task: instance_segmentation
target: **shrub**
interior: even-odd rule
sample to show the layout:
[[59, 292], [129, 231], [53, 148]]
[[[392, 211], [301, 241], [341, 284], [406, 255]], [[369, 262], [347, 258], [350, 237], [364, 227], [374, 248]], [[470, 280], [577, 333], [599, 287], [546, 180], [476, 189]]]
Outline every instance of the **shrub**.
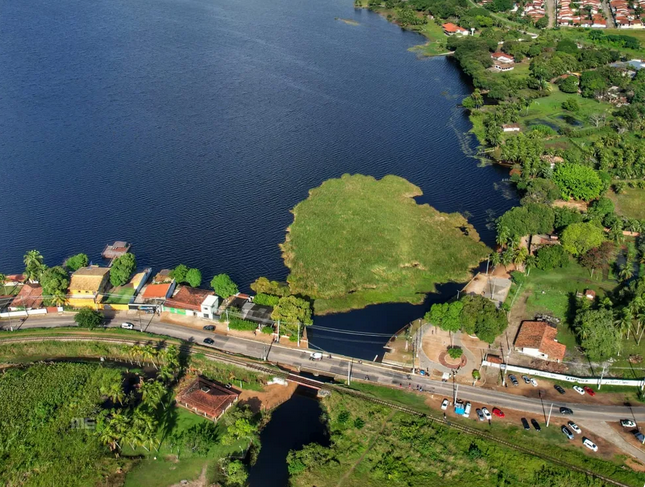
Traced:
[[344, 424], [348, 422], [350, 418], [350, 413], [347, 411], [345, 410], [341, 412], [338, 417], [338, 422], [342, 424]]
[[274, 327], [270, 325], [268, 326], [264, 326], [261, 328], [261, 332], [264, 334], [273, 334], [274, 332]]
[[566, 163], [564, 164], [559, 164], [554, 172], [553, 179], [560, 188], [564, 197], [587, 201], [597, 198], [603, 189], [603, 183], [597, 172], [591, 167], [575, 164]]
[[232, 318], [229, 322], [229, 329], [241, 331], [252, 331], [258, 328], [258, 324], [247, 320]]
[[553, 270], [551, 269], [566, 267], [569, 262], [569, 258], [564, 248], [560, 245], [548, 245], [540, 248], [537, 253], [537, 267], [542, 270]]
[[473, 370], [472, 373], [472, 375], [475, 380], [479, 380], [481, 377], [481, 375], [479, 371], [477, 370]]
[[279, 301], [280, 297], [271, 294], [259, 293], [254, 298], [254, 303], [260, 305], [269, 306], [273, 307], [277, 305]]
[[360, 418], [356, 418], [354, 422], [354, 427], [359, 430], [363, 428], [365, 424], [364, 420]]

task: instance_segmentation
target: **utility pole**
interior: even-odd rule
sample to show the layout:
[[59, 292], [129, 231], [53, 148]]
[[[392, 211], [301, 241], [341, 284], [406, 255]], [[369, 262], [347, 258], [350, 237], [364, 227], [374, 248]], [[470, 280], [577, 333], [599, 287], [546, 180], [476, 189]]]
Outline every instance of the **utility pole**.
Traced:
[[487, 259], [486, 274], [488, 276], [489, 271], [490, 255], [489, 255]]
[[547, 428], [549, 425], [550, 419], [553, 407], [553, 405], [555, 404], [551, 403], [549, 414], [547, 419], [546, 426]]
[[277, 323], [277, 340], [275, 341], [279, 342], [280, 340], [280, 320], [278, 320]]
[[300, 322], [297, 322], [297, 328], [298, 326], [297, 333], [297, 346], [300, 347]]
[[351, 385], [351, 370], [353, 362], [353, 358], [352, 357], [351, 362], [348, 363], [348, 376], [347, 380], [348, 382], [348, 386]]
[[603, 363], [603, 368], [602, 370], [600, 379], [598, 385], [598, 389], [602, 388], [601, 387], [603, 378], [606, 371], [606, 367], [607, 367], [606, 363]]

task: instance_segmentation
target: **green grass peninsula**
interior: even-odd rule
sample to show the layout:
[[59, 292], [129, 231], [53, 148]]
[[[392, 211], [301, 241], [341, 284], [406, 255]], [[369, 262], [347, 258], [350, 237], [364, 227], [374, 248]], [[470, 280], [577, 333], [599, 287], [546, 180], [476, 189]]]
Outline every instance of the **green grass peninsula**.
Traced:
[[288, 229], [285, 243], [281, 245], [284, 261], [291, 271], [288, 280], [292, 293], [305, 295], [315, 299], [315, 313], [323, 314], [361, 308], [371, 304], [390, 302], [422, 303], [425, 293], [434, 291], [437, 284], [468, 279], [471, 268], [479, 263], [490, 251], [479, 239], [479, 235], [462, 215], [441, 213], [428, 205], [418, 205], [413, 197], [422, 195], [421, 189], [401, 177], [389, 175], [380, 180], [370, 176], [345, 174], [341, 178], [326, 180], [320, 187], [310, 190], [308, 198], [293, 209], [294, 221]]

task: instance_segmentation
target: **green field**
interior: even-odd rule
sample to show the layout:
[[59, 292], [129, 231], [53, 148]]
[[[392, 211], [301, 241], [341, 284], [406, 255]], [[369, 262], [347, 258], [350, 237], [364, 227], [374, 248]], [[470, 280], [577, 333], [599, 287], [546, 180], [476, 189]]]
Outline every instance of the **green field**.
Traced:
[[325, 181], [321, 186], [310, 191], [309, 198], [294, 207], [294, 221], [288, 231], [286, 242], [281, 246], [285, 263], [290, 269], [288, 280], [293, 294], [302, 294], [316, 299], [315, 310], [318, 314], [361, 308], [371, 304], [389, 302], [422, 303], [426, 293], [434, 291], [437, 283], [468, 280], [469, 269], [478, 264], [489, 252], [472, 226], [459, 213], [444, 214], [427, 205], [418, 205], [413, 198], [422, 194], [419, 188], [397, 176], [386, 176], [380, 180], [361, 175], [344, 175], [340, 178]]
[[611, 191], [608, 195], [614, 202], [617, 214], [630, 218], [645, 219], [645, 190], [636, 188], [626, 188], [621, 194], [617, 194]]
[[110, 295], [102, 302], [105, 304], [128, 304], [134, 294], [135, 290], [133, 287], [125, 287], [119, 287], [110, 291]]
[[[459, 486], [486, 487], [499, 485], [518, 486], [550, 486], [587, 487], [604, 485], [591, 478], [568, 469], [522, 453], [493, 441], [463, 433], [429, 417], [417, 417], [341, 393], [335, 393], [323, 400], [331, 436], [331, 446], [327, 448], [314, 444], [307, 445], [301, 452], [291, 452], [288, 459], [292, 487], [323, 487], [340, 485], [360, 487], [383, 486]], [[618, 457], [602, 460], [586, 454], [563, 436], [557, 427], [545, 428], [538, 434], [533, 431], [524, 431], [519, 424], [514, 426], [495, 421], [490, 425], [477, 421], [450, 417], [450, 421], [485, 431], [495, 436], [564, 460], [570, 464], [580, 466], [617, 479], [629, 485], [642, 485], [645, 475], [623, 467], [624, 459]], [[374, 396], [391, 399], [388, 392], [381, 393], [374, 388]], [[403, 397], [415, 394], [399, 392]]]
[[429, 40], [424, 44], [410, 48], [410, 50], [421, 54], [425, 56], [434, 56], [444, 54], [447, 52], [446, 41], [447, 37], [440, 26], [432, 22], [430, 22], [414, 29]]

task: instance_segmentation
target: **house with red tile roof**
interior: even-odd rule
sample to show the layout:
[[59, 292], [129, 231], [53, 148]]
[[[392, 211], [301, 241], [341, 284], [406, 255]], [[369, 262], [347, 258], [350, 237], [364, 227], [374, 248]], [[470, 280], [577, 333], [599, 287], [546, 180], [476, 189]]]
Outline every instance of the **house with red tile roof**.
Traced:
[[550, 360], [559, 362], [563, 360], [566, 350], [566, 346], [558, 342], [556, 338], [557, 332], [557, 328], [544, 321], [523, 321], [521, 327], [514, 344], [515, 350], [526, 355], [546, 360]]
[[512, 55], [501, 52], [495, 52], [491, 54], [491, 57], [494, 61], [505, 64], [510, 64], [515, 62], [514, 58]]
[[445, 34], [450, 36], [451, 35], [469, 35], [470, 33], [468, 30], [458, 26], [458, 25], [451, 23], [446, 23], [442, 25]]
[[199, 376], [178, 394], [176, 401], [178, 405], [185, 408], [190, 411], [215, 421], [221, 417], [228, 408], [229, 408], [238, 400], [239, 394], [236, 390], [229, 388], [200, 376]]
[[42, 307], [43, 300], [42, 295], [43, 291], [41, 286], [38, 284], [32, 284], [28, 283], [23, 285], [19, 293], [14, 298], [9, 307], [10, 311], [26, 310], [37, 309]]
[[174, 295], [165, 301], [161, 309], [170, 313], [191, 316], [203, 317], [212, 319], [217, 310], [218, 299], [212, 299], [217, 297], [214, 292], [188, 286], [182, 286]]

